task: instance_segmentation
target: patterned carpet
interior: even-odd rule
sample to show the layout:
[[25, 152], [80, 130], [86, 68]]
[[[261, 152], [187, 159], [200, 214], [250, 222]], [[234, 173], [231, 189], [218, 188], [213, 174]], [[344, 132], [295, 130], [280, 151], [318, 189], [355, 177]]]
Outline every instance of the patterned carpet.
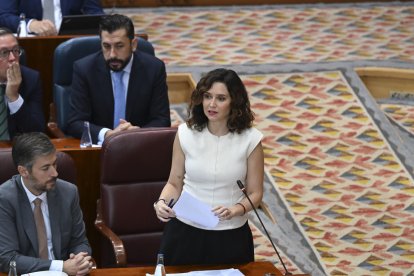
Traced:
[[410, 2], [403, 5], [375, 5], [352, 7], [354, 6], [322, 6], [322, 8], [306, 6], [296, 6], [292, 8], [281, 8], [273, 5], [267, 8], [253, 7], [236, 7], [232, 9], [221, 8], [217, 9], [179, 9], [140, 10], [136, 13], [125, 13], [134, 19], [136, 30], [149, 34], [149, 39], [155, 46], [157, 56], [170, 66], [197, 66], [231, 64], [253, 64], [361, 60], [391, 60], [414, 61], [414, 8]]
[[385, 103], [379, 105], [382, 111], [394, 122], [399, 126], [410, 134], [414, 136], [414, 102], [409, 101], [405, 103]]
[[[414, 275], [414, 190], [413, 186], [414, 144], [406, 144], [381, 110], [397, 124], [409, 128], [413, 126], [412, 106], [402, 107], [376, 103], [352, 69], [356, 66], [387, 64], [414, 68], [414, 2], [392, 4], [292, 6], [255, 6], [219, 8], [175, 8], [126, 10], [122, 12], [133, 17], [137, 29], [148, 34], [158, 57], [165, 61], [168, 72], [191, 72], [196, 80], [205, 72], [217, 67], [231, 68], [239, 72], [248, 89], [256, 117], [256, 127], [264, 133], [265, 162], [267, 180], [264, 200], [270, 207], [278, 223], [265, 219], [265, 224], [292, 272], [304, 272], [313, 275]], [[269, 243], [262, 237], [255, 237], [256, 257], [272, 260], [283, 271]], [[253, 232], [258, 222], [251, 216]]]
[[251, 94], [252, 105], [257, 114], [257, 127], [264, 132], [265, 164], [303, 231], [330, 275], [362, 275], [371, 272], [379, 275], [392, 272], [396, 275], [404, 275], [413, 269], [413, 229], [414, 215], [413, 180], [392, 149], [341, 73], [337, 71], [294, 74], [252, 75], [242, 77]]

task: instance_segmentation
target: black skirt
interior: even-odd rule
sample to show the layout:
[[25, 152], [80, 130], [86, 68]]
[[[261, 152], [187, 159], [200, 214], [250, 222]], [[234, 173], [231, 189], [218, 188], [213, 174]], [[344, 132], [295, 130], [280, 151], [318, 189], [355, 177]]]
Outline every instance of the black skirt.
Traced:
[[186, 224], [174, 218], [169, 221], [165, 227], [161, 244], [160, 253], [164, 253], [164, 263], [167, 265], [196, 265], [233, 264], [246, 263], [254, 261], [254, 249], [252, 233], [247, 222], [241, 228], [226, 230], [206, 230], [197, 228]]

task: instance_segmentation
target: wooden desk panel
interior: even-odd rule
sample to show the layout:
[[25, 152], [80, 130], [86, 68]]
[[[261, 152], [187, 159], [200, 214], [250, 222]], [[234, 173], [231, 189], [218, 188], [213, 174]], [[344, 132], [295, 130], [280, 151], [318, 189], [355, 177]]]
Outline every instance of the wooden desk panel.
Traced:
[[[272, 263], [268, 262], [253, 262], [241, 265], [225, 266], [166, 266], [166, 273], [183, 273], [192, 271], [203, 270], [211, 270], [218, 269], [235, 268], [239, 269], [244, 275], [249, 276], [262, 276], [266, 273], [271, 273], [275, 276], [282, 276], [283, 274], [274, 267]], [[144, 275], [147, 273], [154, 273], [155, 267], [133, 267], [129, 268], [122, 268], [100, 269], [93, 269], [89, 275], [94, 276], [139, 276]], [[307, 274], [295, 274], [294, 276], [310, 276]], [[7, 273], [0, 273], [0, 276], [7, 276]]]
[[[275, 268], [273, 264], [269, 262], [254, 262], [242, 265], [238, 265], [204, 266], [166, 266], [166, 273], [180, 273], [192, 271], [203, 270], [210, 270], [232, 268], [236, 268], [240, 270], [244, 275], [249, 276], [261, 276], [267, 273], [272, 273], [276, 276], [282, 276], [283, 274]], [[145, 275], [145, 273], [154, 273], [156, 267], [135, 267], [131, 268], [122, 268], [100, 269], [96, 269], [91, 271], [90, 276], [98, 276], [102, 275], [109, 276], [124, 276], [141, 275]]]

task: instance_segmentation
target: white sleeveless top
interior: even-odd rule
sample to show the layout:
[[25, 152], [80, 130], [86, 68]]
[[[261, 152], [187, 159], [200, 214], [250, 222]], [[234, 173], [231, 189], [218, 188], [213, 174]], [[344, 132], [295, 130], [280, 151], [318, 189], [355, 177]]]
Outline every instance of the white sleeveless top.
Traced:
[[[206, 126], [201, 132], [191, 129], [184, 123], [179, 126], [178, 133], [181, 147], [185, 156], [185, 170], [183, 191], [187, 192], [199, 200], [207, 204], [212, 208], [218, 206], [230, 207], [243, 199], [244, 195], [238, 186], [236, 181], [240, 180], [245, 184], [247, 172], [247, 160], [250, 154], [260, 142], [263, 136], [256, 128], [245, 129], [241, 134], [233, 133], [229, 133], [223, 136], [216, 136], [210, 133]], [[220, 221], [218, 225], [213, 229], [207, 230], [216, 230], [235, 229], [244, 225], [247, 220], [247, 213], [243, 216], [235, 216], [230, 220]], [[180, 221], [198, 228], [205, 228], [184, 219]]]

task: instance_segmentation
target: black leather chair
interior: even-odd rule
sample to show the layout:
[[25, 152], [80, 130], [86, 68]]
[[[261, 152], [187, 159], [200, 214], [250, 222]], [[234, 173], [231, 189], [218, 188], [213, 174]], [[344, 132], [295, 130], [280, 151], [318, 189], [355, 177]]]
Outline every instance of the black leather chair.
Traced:
[[[62, 43], [55, 49], [53, 65], [53, 99], [54, 103], [51, 106], [51, 118], [48, 124], [48, 129], [51, 135], [55, 138], [63, 138], [66, 130], [70, 104], [70, 87], [72, 82], [73, 64], [76, 60], [98, 51], [101, 49], [101, 44], [99, 36], [85, 36], [73, 38]], [[152, 55], [155, 55], [154, 49], [151, 43], [139, 36], [137, 50], [146, 52]]]
[[122, 266], [155, 265], [164, 226], [158, 219], [153, 208], [153, 204], [158, 198], [169, 177], [171, 164], [173, 143], [177, 128], [142, 128], [118, 133], [105, 139], [101, 152], [101, 179], [100, 183], [101, 197], [98, 201], [97, 214], [95, 225], [98, 230], [103, 236], [101, 251], [101, 267]]

